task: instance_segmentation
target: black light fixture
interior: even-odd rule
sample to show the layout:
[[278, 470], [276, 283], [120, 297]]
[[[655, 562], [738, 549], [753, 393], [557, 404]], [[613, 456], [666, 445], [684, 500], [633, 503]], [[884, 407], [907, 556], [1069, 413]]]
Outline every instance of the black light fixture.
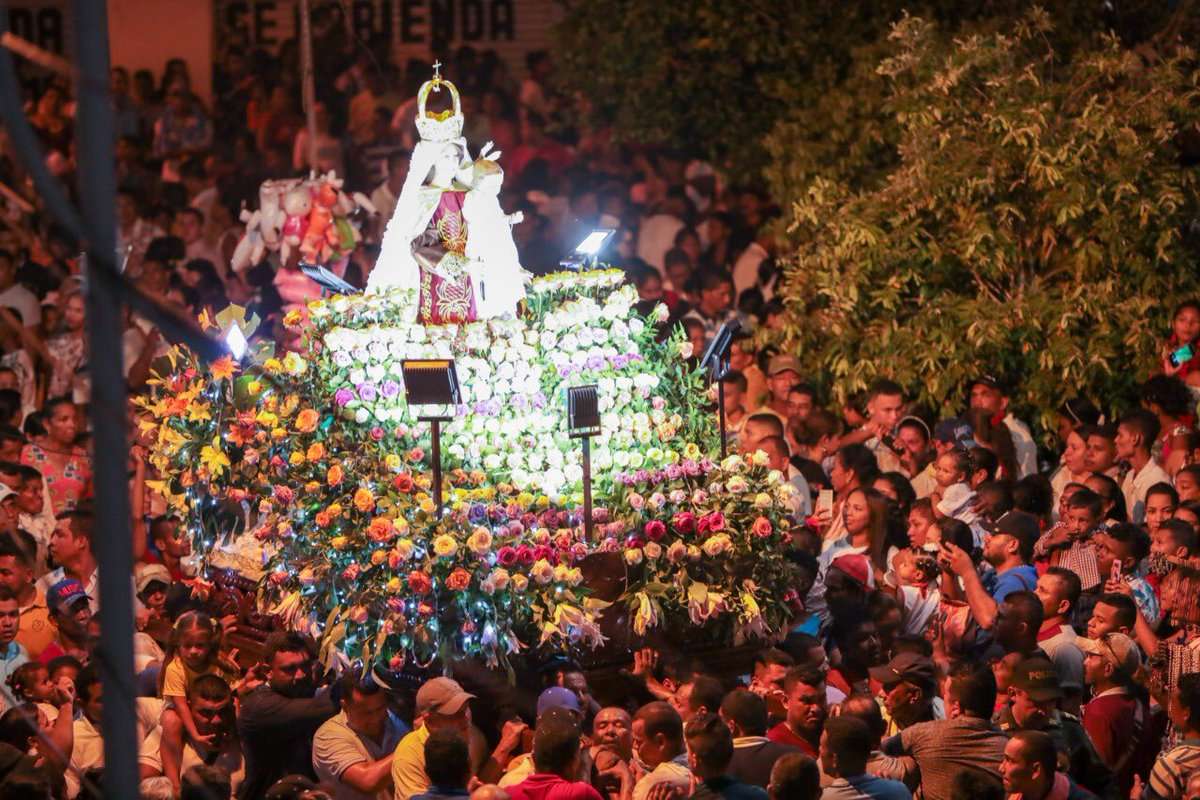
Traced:
[[591, 437], [599, 434], [601, 430], [598, 389], [595, 384], [568, 388], [566, 397], [568, 434], [570, 438], [582, 439], [582, 454], [585, 536], [589, 542], [593, 539], [590, 442]]
[[401, 369], [408, 406], [425, 406], [442, 407], [442, 413], [421, 414], [417, 420], [431, 423], [433, 475], [433, 498], [438, 520], [442, 515], [442, 471], [440, 441], [440, 423], [453, 419], [455, 406], [459, 405], [461, 394], [453, 359], [437, 359], [415, 360], [407, 359], [401, 361]]
[[730, 353], [733, 339], [741, 330], [741, 325], [737, 318], [723, 324], [713, 337], [700, 360], [700, 367], [710, 372], [711, 380], [716, 383], [718, 394], [718, 408], [721, 458], [725, 458], [727, 453], [726, 415], [724, 386], [723, 381], [730, 371]]
[[616, 231], [612, 228], [595, 229], [584, 238], [569, 256], [560, 261], [560, 266], [566, 269], [580, 270], [589, 267], [594, 267], [598, 260], [599, 254]]

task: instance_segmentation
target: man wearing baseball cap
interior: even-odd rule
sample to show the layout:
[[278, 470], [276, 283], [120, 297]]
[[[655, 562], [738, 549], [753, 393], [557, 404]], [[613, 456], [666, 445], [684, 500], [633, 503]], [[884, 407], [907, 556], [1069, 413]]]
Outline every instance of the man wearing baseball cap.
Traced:
[[899, 652], [888, 663], [869, 669], [870, 677], [881, 684], [884, 692], [883, 703], [887, 725], [885, 735], [893, 735], [914, 724], [935, 719], [934, 706], [937, 684], [935, 664], [930, 657], [912, 652]]
[[[569, 689], [559, 686], [552, 686], [542, 691], [536, 702], [536, 727], [541, 725], [543, 718], [552, 713], [568, 715], [581, 724], [584, 714], [582, 706], [577, 695]], [[516, 785], [535, 773], [535, 767], [531, 753], [526, 753], [510, 761], [503, 775], [496, 783], [503, 789]], [[520, 728], [523, 732], [527, 726], [521, 724]], [[587, 750], [582, 754], [587, 759]], [[590, 769], [590, 759], [586, 764]]]
[[1019, 479], [1038, 472], [1037, 457], [1037, 446], [1028, 425], [1015, 417], [1009, 409], [1010, 392], [1005, 383], [994, 375], [982, 374], [973, 379], [968, 386], [969, 404], [971, 408], [984, 410], [991, 419], [993, 426], [1003, 423], [1010, 433], [1017, 461], [1018, 473], [1015, 477]]
[[998, 715], [998, 728], [1010, 735], [1018, 731], [1042, 731], [1051, 737], [1058, 752], [1058, 769], [1069, 774], [1074, 781], [1100, 796], [1112, 796], [1116, 793], [1111, 772], [1100, 757], [1080, 722], [1058, 709], [1064, 695], [1055, 664], [1043, 656], [1033, 656], [1020, 661], [1014, 669], [1005, 705]]
[[469, 740], [470, 716], [469, 701], [476, 696], [466, 692], [453, 678], [437, 677], [423, 683], [416, 695], [413, 730], [402, 739], [396, 749], [392, 761], [392, 777], [396, 800], [409, 800], [412, 796], [426, 792], [431, 782], [425, 770], [424, 748], [431, 732], [443, 729], [457, 730]]
[[1083, 725], [1103, 761], [1110, 767], [1119, 788], [1127, 795], [1133, 782], [1134, 774], [1140, 766], [1138, 756], [1149, 733], [1148, 707], [1130, 691], [1135, 675], [1141, 667], [1140, 653], [1134, 640], [1120, 632], [1108, 632], [1094, 639], [1077, 637], [1075, 642], [1084, 655], [1084, 680], [1091, 690], [1092, 698], [1082, 709]]
[[82, 583], [73, 577], [56, 582], [46, 593], [46, 601], [50, 620], [56, 631], [55, 639], [44, 648], [38, 659], [46, 665], [59, 656], [70, 655], [86, 664], [90, 657], [90, 645], [88, 629], [92, 616], [90, 600]]
[[1040, 529], [1035, 517], [1022, 511], [1009, 511], [993, 525], [984, 542], [983, 558], [995, 568], [994, 579], [985, 586], [969, 554], [950, 542], [943, 542], [939, 563], [961, 579], [971, 613], [982, 628], [990, 631], [996, 622], [999, 606], [1010, 593], [1017, 591], [1033, 591], [1037, 583], [1037, 571], [1030, 563], [1036, 542], [1040, 535]]
[[752, 413], [769, 413], [779, 417], [786, 425], [788, 418], [788, 395], [792, 388], [800, 383], [802, 373], [799, 361], [794, 355], [780, 354], [771, 358], [768, 363], [767, 378], [768, 395], [763, 406], [757, 409]]

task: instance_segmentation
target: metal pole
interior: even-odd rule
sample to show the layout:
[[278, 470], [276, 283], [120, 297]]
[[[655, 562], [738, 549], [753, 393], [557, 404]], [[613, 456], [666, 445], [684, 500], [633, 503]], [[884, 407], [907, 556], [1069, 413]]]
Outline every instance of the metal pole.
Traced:
[[132, 559], [126, 435], [127, 397], [122, 361], [122, 300], [116, 282], [102, 278], [101, 271], [115, 269], [115, 221], [114, 120], [108, 91], [109, 63], [107, 5], [105, 0], [74, 0], [77, 39], [79, 136], [77, 142], [82, 209], [89, 235], [87, 311], [93, 442], [96, 535], [92, 543], [98, 564], [103, 623], [94, 661], [99, 665], [104, 695], [102, 718], [105, 762], [104, 791], [108, 798], [131, 798], [139, 796], [133, 654]]
[[584, 436], [582, 442], [582, 459], [583, 477], [585, 538], [589, 542], [593, 541], [592, 494], [590, 445], [590, 436]]
[[719, 426], [720, 436], [720, 452], [722, 460], [727, 456], [727, 449], [726, 417], [725, 400], [725, 396], [723, 379], [717, 379], [718, 399]]
[[436, 508], [436, 518], [440, 520], [442, 516], [442, 469], [440, 445], [440, 419], [432, 419], [431, 423], [433, 474], [433, 497]]
[[314, 76], [311, 27], [309, 0], [300, 0], [300, 16], [301, 34], [300, 38], [302, 79], [302, 96], [305, 113], [308, 138], [308, 158], [310, 170], [315, 170], [317, 163], [317, 141]]

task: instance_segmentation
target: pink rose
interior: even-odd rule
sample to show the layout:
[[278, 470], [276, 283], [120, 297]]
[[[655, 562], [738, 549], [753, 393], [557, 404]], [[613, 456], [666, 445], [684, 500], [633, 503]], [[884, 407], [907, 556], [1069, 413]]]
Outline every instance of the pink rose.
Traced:
[[754, 522], [752, 526], [753, 534], [759, 537], [766, 537], [771, 535], [773, 531], [773, 527], [771, 522], [767, 518], [760, 516]]
[[518, 553], [516, 549], [510, 546], [502, 546], [497, 553], [497, 558], [500, 564], [507, 567], [511, 566], [517, 563], [518, 559]]

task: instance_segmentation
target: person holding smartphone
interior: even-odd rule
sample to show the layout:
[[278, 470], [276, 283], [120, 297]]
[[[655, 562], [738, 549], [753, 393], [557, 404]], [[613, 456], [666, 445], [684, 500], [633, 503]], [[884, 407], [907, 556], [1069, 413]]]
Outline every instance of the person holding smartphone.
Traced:
[[1172, 318], [1172, 330], [1162, 348], [1162, 372], [1167, 375], [1178, 377], [1190, 386], [1200, 386], [1200, 361], [1195, 357], [1200, 344], [1200, 300], [1191, 299], [1183, 302], [1177, 306]]

